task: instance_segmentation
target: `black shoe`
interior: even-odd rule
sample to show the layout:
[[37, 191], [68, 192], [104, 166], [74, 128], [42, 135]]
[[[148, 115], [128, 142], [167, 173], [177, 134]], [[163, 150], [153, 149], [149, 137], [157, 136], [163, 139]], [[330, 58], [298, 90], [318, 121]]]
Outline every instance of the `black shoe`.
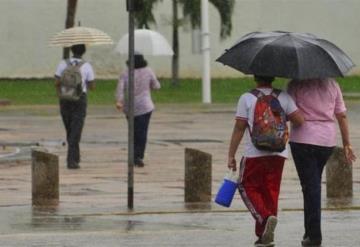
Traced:
[[145, 165], [142, 159], [136, 159], [134, 163], [134, 166], [139, 167], [144, 167]]
[[67, 167], [69, 169], [80, 169], [80, 167], [78, 163], [73, 163], [75, 164], [68, 164]]
[[305, 239], [301, 241], [302, 246], [311, 247], [319, 247], [321, 246], [321, 242], [323, 241], [319, 240], [312, 240], [308, 237], [305, 238]]

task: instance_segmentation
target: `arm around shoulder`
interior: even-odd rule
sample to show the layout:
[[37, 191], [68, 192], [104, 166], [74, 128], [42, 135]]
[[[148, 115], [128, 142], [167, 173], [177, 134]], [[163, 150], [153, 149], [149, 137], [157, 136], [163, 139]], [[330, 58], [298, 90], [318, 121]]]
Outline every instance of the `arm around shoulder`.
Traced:
[[288, 117], [289, 120], [294, 127], [298, 127], [302, 125], [304, 122], [305, 121], [303, 116], [299, 110], [294, 111], [296, 112], [291, 113]]

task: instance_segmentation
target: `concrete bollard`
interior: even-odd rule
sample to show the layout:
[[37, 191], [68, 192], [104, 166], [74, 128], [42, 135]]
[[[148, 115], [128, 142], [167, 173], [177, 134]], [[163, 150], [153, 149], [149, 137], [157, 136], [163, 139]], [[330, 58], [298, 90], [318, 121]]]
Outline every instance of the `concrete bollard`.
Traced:
[[327, 198], [339, 198], [352, 197], [353, 193], [352, 166], [347, 164], [344, 156], [344, 152], [343, 148], [335, 147], [334, 151], [327, 163], [326, 168], [326, 178]]
[[186, 148], [185, 151], [185, 202], [211, 202], [211, 193], [212, 171], [212, 158], [210, 154], [198, 150]]
[[49, 153], [41, 150], [32, 150], [32, 206], [54, 206], [58, 205], [59, 201], [59, 161], [58, 156]]

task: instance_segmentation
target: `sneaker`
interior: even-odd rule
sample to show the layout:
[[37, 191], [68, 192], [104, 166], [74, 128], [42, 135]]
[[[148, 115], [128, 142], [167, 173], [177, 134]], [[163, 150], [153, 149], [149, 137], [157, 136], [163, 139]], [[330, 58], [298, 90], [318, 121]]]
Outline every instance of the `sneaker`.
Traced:
[[[277, 223], [277, 218], [274, 216], [269, 216], [267, 219], [267, 220], [264, 231], [261, 237], [261, 240], [263, 244], [274, 244], [274, 233]], [[270, 245], [265, 245], [268, 246], [272, 246]]]
[[312, 240], [308, 237], [305, 238], [305, 239], [301, 241], [302, 246], [311, 247], [320, 247], [321, 245], [321, 240]]
[[275, 246], [274, 243], [263, 243], [260, 237], [254, 244], [255, 247], [271, 247]]

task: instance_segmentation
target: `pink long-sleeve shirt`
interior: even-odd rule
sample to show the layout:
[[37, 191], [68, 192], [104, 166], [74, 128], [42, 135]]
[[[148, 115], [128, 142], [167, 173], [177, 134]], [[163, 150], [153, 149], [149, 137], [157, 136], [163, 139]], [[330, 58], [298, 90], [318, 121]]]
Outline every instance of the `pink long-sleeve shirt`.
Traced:
[[327, 79], [322, 81], [316, 80], [310, 80], [303, 82], [292, 81], [289, 83], [288, 92], [292, 96], [300, 111], [303, 115], [305, 120], [304, 124], [297, 128], [292, 128], [290, 134], [290, 141], [300, 143], [317, 145], [330, 147], [336, 145], [336, 119], [335, 114], [341, 113], [346, 111], [346, 109], [340, 88], [337, 82], [333, 79]]
[[[150, 112], [154, 110], [154, 104], [151, 97], [151, 90], [158, 89], [161, 87], [159, 82], [154, 73], [148, 66], [143, 68], [139, 68], [134, 70], [134, 115], [137, 116]], [[128, 105], [125, 99], [125, 91], [127, 90], [128, 82], [128, 70], [125, 70], [120, 76], [117, 87], [116, 92], [116, 100], [124, 103], [124, 110], [127, 114]]]

